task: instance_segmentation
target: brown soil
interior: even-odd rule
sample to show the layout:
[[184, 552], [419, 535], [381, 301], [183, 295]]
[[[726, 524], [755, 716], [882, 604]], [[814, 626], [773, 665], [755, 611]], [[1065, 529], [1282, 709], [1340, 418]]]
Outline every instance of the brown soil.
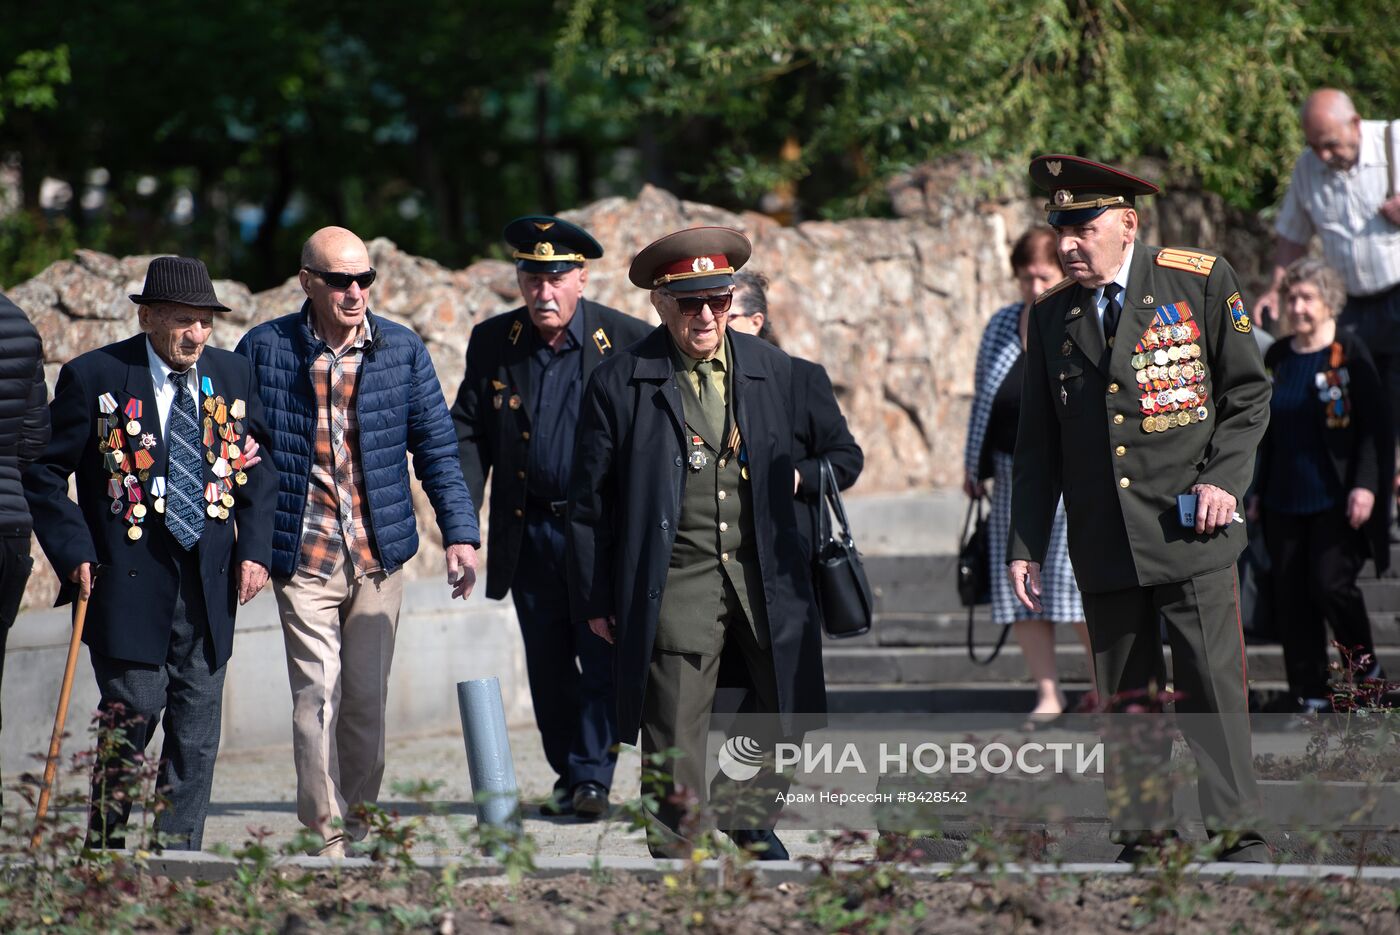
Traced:
[[287, 876], [248, 887], [232, 882], [204, 885], [155, 880], [127, 891], [69, 897], [71, 903], [40, 917], [22, 900], [8, 900], [4, 927], [14, 932], [67, 924], [70, 931], [144, 931], [155, 932], [266, 931], [287, 933], [410, 931], [456, 933], [519, 931], [571, 935], [612, 932], [713, 932], [734, 935], [819, 931], [964, 933], [1053, 931], [1057, 935], [1126, 931], [1186, 933], [1277, 932], [1400, 933], [1400, 890], [1348, 882], [1342, 877], [1314, 883], [1237, 883], [1184, 879], [1176, 886], [1163, 879], [1107, 877], [988, 881], [912, 881], [874, 866], [837, 879], [824, 878], [810, 885], [757, 886], [742, 874], [724, 889], [696, 887], [685, 876], [647, 883], [625, 876], [598, 880], [584, 875], [508, 884], [466, 882], [450, 888], [425, 872], [390, 877], [370, 873]]

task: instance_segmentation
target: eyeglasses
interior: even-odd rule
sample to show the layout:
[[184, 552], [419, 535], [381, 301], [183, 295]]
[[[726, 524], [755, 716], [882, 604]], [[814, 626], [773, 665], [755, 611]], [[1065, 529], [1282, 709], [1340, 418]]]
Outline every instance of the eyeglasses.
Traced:
[[322, 279], [327, 285], [333, 289], [341, 290], [348, 289], [352, 283], [358, 284], [362, 290], [370, 287], [375, 280], [377, 273], [375, 269], [371, 268], [365, 272], [354, 274], [319, 270], [309, 267], [302, 267], [308, 272]]
[[714, 316], [718, 317], [727, 314], [730, 308], [733, 296], [729, 294], [698, 296], [679, 296], [672, 294], [681, 314], [691, 317], [700, 315], [704, 307], [708, 306]]

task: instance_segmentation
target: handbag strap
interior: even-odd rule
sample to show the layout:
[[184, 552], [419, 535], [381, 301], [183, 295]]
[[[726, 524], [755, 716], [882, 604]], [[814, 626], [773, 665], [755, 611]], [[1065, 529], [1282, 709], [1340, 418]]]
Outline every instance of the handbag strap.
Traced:
[[1001, 633], [990, 654], [984, 659], [979, 659], [975, 651], [974, 628], [974, 616], [975, 606], [968, 607], [967, 630], [967, 648], [969, 657], [974, 664], [981, 666], [988, 666], [997, 658], [1007, 639], [1012, 626], [1008, 625], [1001, 627]]
[[827, 503], [827, 478], [824, 466], [826, 461], [823, 457], [822, 462], [823, 467], [818, 472], [819, 478], [818, 501], [817, 499], [819, 514], [816, 546], [819, 550], [829, 539], [831, 532]]
[[[820, 487], [824, 504], [822, 510], [824, 518], [826, 513], [826, 504], [829, 504], [840, 525], [843, 537], [847, 539], [852, 539], [851, 529], [840, 492], [834, 476], [834, 471], [828, 459], [824, 457], [820, 459], [821, 471], [821, 480]], [[831, 535], [829, 528], [827, 536]], [[826, 535], [821, 540], [826, 541]]]

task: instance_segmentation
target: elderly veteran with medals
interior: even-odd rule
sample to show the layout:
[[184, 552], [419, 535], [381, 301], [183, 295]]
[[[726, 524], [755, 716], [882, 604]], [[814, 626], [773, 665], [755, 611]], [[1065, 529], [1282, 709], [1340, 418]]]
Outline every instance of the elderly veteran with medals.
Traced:
[[[219, 741], [225, 665], [231, 655], [236, 607], [254, 597], [266, 582], [271, 561], [276, 471], [247, 463], [250, 438], [269, 439], [251, 365], [236, 354], [206, 346], [215, 313], [229, 310], [218, 301], [204, 263], [196, 259], [160, 256], [150, 263], [142, 294], [134, 295], [143, 334], [81, 355], [62, 367], [51, 407], [52, 439], [23, 480], [39, 543], [65, 585], [58, 603], [91, 595], [84, 632], [105, 713], [121, 707], [127, 747], [95, 767], [88, 844], [121, 849], [130, 799], [109, 800], [101, 792], [123, 787], [122, 770], [148, 745], [163, 717], [165, 733], [158, 783], [170, 805], [155, 816], [155, 827], [166, 848], [200, 849]], [[77, 504], [68, 498], [69, 478], [75, 476]]]
[[[756, 713], [770, 714], [789, 736], [799, 715], [825, 712], [820, 633], [795, 517], [789, 393], [792, 360], [762, 339], [726, 329], [735, 272], [752, 251], [747, 238], [733, 228], [703, 227], [676, 232], [651, 244], [634, 257], [630, 282], [647, 290], [663, 324], [639, 343], [599, 364], [585, 392], [569, 498], [569, 570], [574, 614], [615, 647], [619, 738], [630, 743], [640, 734], [643, 754], [683, 753], [664, 767], [667, 774], [649, 846], [656, 857], [684, 851], [699, 829], [686, 818], [685, 798], [704, 805], [706, 740], [722, 653], [736, 653], [748, 675]], [[736, 842], [771, 860], [787, 857], [769, 822], [741, 819], [726, 829]]]
[[582, 820], [595, 819], [606, 810], [616, 759], [616, 729], [611, 650], [570, 614], [565, 561], [565, 507], [581, 400], [588, 378], [599, 363], [652, 331], [644, 322], [582, 297], [589, 276], [588, 261], [603, 257], [603, 247], [583, 229], [556, 217], [532, 216], [515, 219], [505, 228], [504, 238], [512, 247], [524, 305], [481, 322], [473, 329], [466, 353], [466, 370], [452, 409], [463, 473], [474, 504], [482, 503], [488, 475], [492, 479], [485, 593], [494, 600], [511, 594], [523, 638], [533, 708], [546, 758], [557, 777], [543, 811], [554, 814], [573, 812]]
[[[1116, 169], [1069, 155], [1048, 155], [1031, 161], [1031, 179], [1051, 195], [1048, 217], [1067, 278], [1038, 297], [1030, 315], [1022, 404], [1013, 472], [1013, 503], [1008, 573], [1019, 601], [1039, 611], [1040, 569], [1049, 542], [1056, 502], [1064, 494], [1070, 554], [1081, 590], [1100, 691], [1105, 699], [1165, 688], [1167, 681], [1159, 621], [1164, 621], [1172, 649], [1177, 714], [1225, 716], [1189, 719], [1188, 736], [1199, 770], [1201, 808], [1222, 860], [1267, 860], [1267, 847], [1243, 825], [1257, 806], [1247, 714], [1247, 686], [1234, 565], [1247, 539], [1236, 508], [1251, 480], [1257, 448], [1267, 425], [1270, 387], [1232, 267], [1214, 254], [1139, 244], [1135, 197], [1158, 192], [1156, 185]], [[1125, 846], [1120, 860], [1134, 860], [1171, 833], [1155, 810], [1131, 801], [1133, 814], [1114, 816], [1115, 834]]]

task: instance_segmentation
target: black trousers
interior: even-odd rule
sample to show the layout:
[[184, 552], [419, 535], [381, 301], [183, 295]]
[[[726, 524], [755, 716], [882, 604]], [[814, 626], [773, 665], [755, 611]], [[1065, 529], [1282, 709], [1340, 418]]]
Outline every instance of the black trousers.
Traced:
[[570, 611], [566, 577], [564, 519], [532, 510], [528, 516], [511, 592], [523, 638], [532, 703], [547, 761], [558, 777], [554, 787], [564, 793], [588, 781], [610, 790], [615, 767], [617, 735], [612, 646], [589, 630], [586, 621], [575, 620]]
[[3, 672], [8, 634], [15, 621], [34, 564], [30, 554], [30, 535], [28, 531], [0, 530], [0, 686], [3, 686]]
[[[157, 779], [157, 792], [168, 801], [168, 807], [156, 816], [154, 826], [163, 848], [200, 850], [221, 732], [222, 696], [226, 667], [213, 667], [214, 653], [197, 556], [170, 541], [179, 577], [166, 662], [158, 666], [113, 658], [89, 649], [100, 694], [100, 712], [124, 733], [123, 742], [115, 745], [107, 758], [95, 762], [88, 836], [91, 845], [118, 848], [125, 846], [124, 831], [132, 802], [123, 792], [134, 783], [133, 772], [160, 723], [165, 733]], [[100, 579], [94, 586], [94, 597], [100, 589]], [[163, 529], [152, 534], [167, 535]]]
[[1338, 642], [1355, 655], [1375, 653], [1368, 614], [1356, 580], [1368, 553], [1363, 533], [1350, 527], [1342, 506], [1301, 516], [1266, 509], [1264, 516], [1264, 532], [1271, 561], [1275, 616], [1284, 650], [1286, 672], [1291, 693], [1301, 699], [1324, 699], [1328, 698], [1328, 623]]
[[20, 535], [13, 535], [0, 530], [0, 685], [3, 685], [3, 671], [6, 645], [9, 631], [15, 622], [28, 580], [33, 568], [33, 561], [30, 555], [30, 536], [27, 531]]

